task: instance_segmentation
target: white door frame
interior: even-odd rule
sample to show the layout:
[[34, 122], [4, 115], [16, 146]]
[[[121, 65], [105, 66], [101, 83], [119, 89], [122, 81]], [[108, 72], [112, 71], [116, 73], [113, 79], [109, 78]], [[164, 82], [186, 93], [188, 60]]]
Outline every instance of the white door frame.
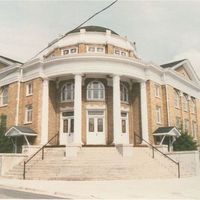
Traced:
[[[129, 143], [129, 112], [121, 110], [121, 135], [122, 143], [130, 144]], [[123, 133], [122, 127], [123, 125], [122, 120], [125, 120], [126, 125], [125, 130], [126, 128], [126, 132]], [[123, 113], [127, 114], [125, 115], [127, 116], [122, 116]]]
[[[71, 120], [74, 119], [74, 115], [74, 111], [70, 110], [65, 110], [65, 111], [61, 111], [60, 114], [60, 134], [59, 143], [62, 145], [66, 145], [68, 143], [72, 143], [73, 141], [74, 132], [70, 132], [71, 126]], [[63, 121], [66, 119], [68, 119], [68, 131], [67, 133], [63, 133]], [[64, 112], [68, 112], [68, 113], [72, 112], [73, 114], [73, 115], [67, 116], [63, 116], [63, 114]], [[74, 126], [73, 129], [74, 131]]]
[[[105, 109], [95, 108], [97, 109], [87, 109], [86, 114], [86, 119], [87, 117], [86, 121], [87, 125], [86, 126], [86, 144], [100, 144], [105, 145], [106, 143], [107, 133], [106, 135], [107, 131], [106, 122]], [[103, 120], [103, 132], [97, 132], [98, 122], [97, 123], [98, 118], [102, 118]], [[89, 118], [94, 118], [94, 132], [89, 132]], [[101, 115], [96, 114], [92, 115], [89, 115], [90, 110], [91, 111], [101, 111], [104, 113]], [[97, 138], [96, 136], [96, 142], [94, 137], [94, 141], [91, 142], [90, 140], [91, 138], [90, 134], [96, 134]], [[98, 143], [98, 137], [99, 135], [99, 139], [100, 139]], [[100, 135], [101, 134], [103, 135]]]

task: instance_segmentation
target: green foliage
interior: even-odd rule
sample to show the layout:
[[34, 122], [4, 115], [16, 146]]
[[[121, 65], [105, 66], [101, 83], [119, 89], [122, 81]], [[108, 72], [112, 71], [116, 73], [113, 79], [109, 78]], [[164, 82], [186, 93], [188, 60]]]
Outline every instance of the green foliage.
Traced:
[[6, 117], [5, 115], [1, 115], [0, 118], [0, 123], [1, 121], [0, 126], [0, 153], [8, 153], [12, 152], [13, 148], [13, 146], [11, 140], [7, 137], [5, 136], [6, 128]]
[[197, 144], [193, 137], [187, 133], [183, 131], [181, 131], [181, 136], [178, 138], [176, 140], [173, 145], [173, 150], [176, 151], [188, 151], [197, 150]]

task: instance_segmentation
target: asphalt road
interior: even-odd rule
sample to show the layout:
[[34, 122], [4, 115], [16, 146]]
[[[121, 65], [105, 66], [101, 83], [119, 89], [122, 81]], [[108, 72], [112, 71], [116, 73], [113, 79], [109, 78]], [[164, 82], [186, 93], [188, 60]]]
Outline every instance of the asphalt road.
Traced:
[[0, 187], [0, 199], [62, 199], [54, 196], [45, 195], [41, 194], [37, 194], [29, 192], [19, 191], [11, 189], [7, 189], [3, 188]]

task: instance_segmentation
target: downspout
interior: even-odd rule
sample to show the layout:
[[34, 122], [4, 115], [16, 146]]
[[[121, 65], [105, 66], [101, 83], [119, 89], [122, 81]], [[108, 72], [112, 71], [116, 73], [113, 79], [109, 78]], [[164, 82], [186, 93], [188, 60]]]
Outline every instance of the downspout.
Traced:
[[17, 92], [16, 107], [16, 112], [15, 121], [15, 125], [18, 126], [19, 122], [19, 111], [20, 97], [20, 89], [21, 85], [22, 73], [22, 71], [23, 73], [22, 68], [20, 68], [20, 72], [19, 79], [17, 83]]

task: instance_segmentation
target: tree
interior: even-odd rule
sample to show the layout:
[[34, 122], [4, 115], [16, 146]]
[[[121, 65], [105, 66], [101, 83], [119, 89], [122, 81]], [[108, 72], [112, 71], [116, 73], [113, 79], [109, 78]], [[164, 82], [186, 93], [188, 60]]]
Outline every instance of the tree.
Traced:
[[194, 142], [194, 138], [186, 132], [185, 133], [182, 129], [181, 131], [181, 136], [177, 138], [175, 142], [173, 143], [173, 147], [174, 151], [188, 151], [197, 150], [197, 144], [195, 140]]
[[0, 126], [0, 153], [8, 153], [12, 152], [13, 148], [13, 146], [11, 140], [7, 137], [5, 135], [6, 129], [6, 125], [7, 117], [5, 115], [1, 115], [0, 118], [0, 123], [1, 121]]

